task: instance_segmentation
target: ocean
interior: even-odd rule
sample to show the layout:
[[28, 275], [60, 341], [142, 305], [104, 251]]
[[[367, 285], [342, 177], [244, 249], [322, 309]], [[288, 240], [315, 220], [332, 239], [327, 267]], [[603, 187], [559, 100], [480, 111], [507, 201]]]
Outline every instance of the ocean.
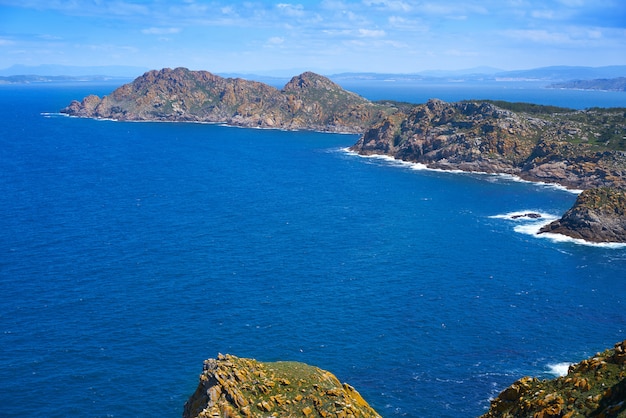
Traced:
[[[224, 353], [265, 361], [298, 360], [327, 370], [354, 387], [384, 417], [475, 417], [486, 411], [490, 399], [521, 376], [554, 377], [568, 366], [626, 339], [626, 247], [601, 246], [532, 235], [541, 221], [560, 216], [576, 200], [576, 194], [554, 186], [519, 181], [511, 177], [434, 171], [382, 158], [363, 158], [345, 151], [359, 137], [352, 135], [249, 129], [190, 123], [135, 123], [79, 119], [60, 116], [57, 110], [89, 93], [108, 94], [116, 86], [102, 83], [0, 86], [0, 353], [0, 416], [92, 417], [181, 416], [184, 403], [196, 388], [203, 360]], [[465, 86], [438, 88], [388, 89], [395, 99], [422, 102], [426, 95], [450, 101], [475, 96], [580, 107], [626, 105], [626, 93], [614, 93], [528, 89], [511, 95], [496, 86], [463, 90]], [[386, 86], [364, 85], [357, 92], [379, 100]], [[507, 215], [531, 211], [544, 214], [543, 220], [511, 219]]]

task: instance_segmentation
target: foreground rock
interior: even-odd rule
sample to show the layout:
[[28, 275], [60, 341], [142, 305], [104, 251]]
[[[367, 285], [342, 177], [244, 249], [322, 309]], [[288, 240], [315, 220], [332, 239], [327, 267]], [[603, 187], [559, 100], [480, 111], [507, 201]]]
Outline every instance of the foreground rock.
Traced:
[[542, 380], [526, 377], [519, 380], [513, 384], [492, 401], [489, 412], [481, 417], [486, 418], [517, 418], [532, 417], [536, 418], [555, 417], [569, 418], [578, 417], [617, 417], [622, 418], [626, 417], [626, 340], [615, 345], [615, 348], [604, 352], [570, 367], [567, 375], [553, 380]]
[[293, 417], [381, 417], [367, 403], [354, 388], [346, 384], [341, 384], [332, 373], [305, 364], [293, 362], [262, 363], [255, 360], [240, 358], [229, 355], [221, 355], [216, 359], [205, 360], [198, 388], [185, 405], [183, 418], [226, 417], [266, 417], [270, 416]]
[[549, 224], [541, 229], [539, 233], [556, 233], [593, 242], [610, 242], [621, 243], [626, 242], [626, 190], [610, 188], [588, 189], [579, 195], [573, 207], [564, 214], [562, 218]]
[[372, 123], [395, 111], [393, 107], [375, 104], [356, 94], [345, 90], [325, 77], [309, 72], [293, 78], [281, 90], [263, 83], [236, 78], [224, 78], [205, 71], [191, 71], [184, 68], [166, 69], [151, 71], [114, 91], [111, 95], [101, 98], [94, 95], [87, 96], [81, 101], [74, 101], [60, 112], [73, 116], [138, 121], [187, 121], [220, 123], [248, 127], [316, 130], [320, 131], [361, 133]]

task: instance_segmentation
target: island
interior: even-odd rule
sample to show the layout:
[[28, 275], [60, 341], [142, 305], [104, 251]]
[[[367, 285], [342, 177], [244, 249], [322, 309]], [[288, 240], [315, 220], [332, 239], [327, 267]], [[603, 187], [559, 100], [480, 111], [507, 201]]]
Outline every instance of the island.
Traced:
[[547, 226], [539, 233], [556, 233], [593, 242], [609, 242], [626, 243], [626, 163], [626, 109], [620, 108], [576, 110], [551, 106], [486, 100], [449, 103], [434, 98], [420, 105], [390, 101], [372, 102], [343, 88], [324, 76], [309, 72], [293, 77], [281, 90], [263, 83], [237, 78], [224, 78], [205, 71], [191, 71], [184, 68], [166, 69], [150, 71], [102, 98], [92, 95], [71, 103], [60, 112], [71, 116], [133, 121], [207, 122], [246, 127], [352, 133], [362, 134], [350, 150], [361, 155], [384, 155], [438, 169], [509, 174], [530, 181], [558, 184], [571, 189], [591, 191], [582, 194], [573, 207], [559, 223]]

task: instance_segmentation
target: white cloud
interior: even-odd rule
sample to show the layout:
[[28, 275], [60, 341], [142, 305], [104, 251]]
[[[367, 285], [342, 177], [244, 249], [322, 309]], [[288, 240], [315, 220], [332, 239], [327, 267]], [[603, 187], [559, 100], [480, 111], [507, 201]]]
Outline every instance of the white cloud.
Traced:
[[286, 3], [280, 3], [276, 5], [277, 9], [287, 16], [294, 17], [301, 17], [305, 14], [303, 6], [299, 4], [295, 5]]
[[534, 18], [541, 19], [545, 19], [550, 20], [555, 18], [555, 14], [554, 11], [550, 10], [535, 10], [531, 12], [531, 16]]
[[400, 11], [401, 12], [410, 12], [412, 9], [411, 5], [403, 1], [395, 0], [364, 0], [363, 2], [366, 6], [370, 6], [381, 7], [387, 10], [396, 12]]
[[569, 43], [570, 39], [566, 34], [557, 32], [550, 32], [546, 30], [534, 30], [536, 29], [526, 30], [509, 30], [502, 32], [507, 36], [517, 40], [548, 44], [558, 44]]
[[181, 29], [179, 28], [172, 27], [168, 28], [164, 28], [150, 27], [152, 28], [147, 28], [140, 31], [144, 34], [151, 35], [164, 35], [175, 34], [180, 33]]
[[381, 30], [359, 29], [358, 32], [359, 36], [363, 37], [374, 38], [378, 38], [383, 37], [385, 36], [385, 32], [386, 31], [382, 30]]
[[272, 37], [268, 39], [267, 44], [272, 45], [279, 45], [283, 44], [285, 39], [282, 37]]

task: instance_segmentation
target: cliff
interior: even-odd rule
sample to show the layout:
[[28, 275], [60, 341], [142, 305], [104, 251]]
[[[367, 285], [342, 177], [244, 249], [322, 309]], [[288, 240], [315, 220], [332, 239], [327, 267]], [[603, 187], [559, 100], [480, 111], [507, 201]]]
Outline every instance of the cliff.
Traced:
[[87, 96], [81, 101], [74, 101], [60, 112], [73, 116], [134, 121], [187, 121], [220, 123], [248, 127], [276, 128], [294, 130], [304, 129], [332, 132], [344, 132], [361, 133], [372, 123], [395, 111], [393, 107], [378, 105], [343, 89], [325, 77], [309, 72], [296, 76], [281, 90], [263, 83], [236, 78], [224, 78], [205, 71], [191, 71], [184, 68], [166, 69], [150, 71], [102, 98], [94, 95]]
[[[434, 168], [513, 174], [528, 180], [557, 183], [570, 188], [583, 189], [598, 187], [626, 187], [626, 112], [622, 109], [596, 109], [580, 111], [531, 105], [516, 104], [524, 111], [506, 109], [488, 101], [448, 103], [430, 99], [427, 103], [413, 107], [407, 114], [398, 112], [373, 125], [351, 149], [362, 155], [383, 154], [407, 161], [422, 163]], [[500, 102], [513, 108], [515, 104]]]
[[626, 417], [626, 340], [615, 345], [614, 349], [607, 350], [570, 367], [566, 376], [551, 380], [540, 380], [536, 378], [525, 377], [519, 380], [503, 391], [491, 403], [490, 410], [481, 418], [491, 418], [560, 417], [564, 418], [585, 417], [622, 418]]
[[341, 384], [336, 377], [329, 372], [302, 363], [292, 362], [263, 363], [252, 359], [239, 358], [231, 355], [219, 355], [217, 359], [209, 359], [205, 361], [199, 384], [195, 392], [185, 404], [183, 418], [224, 417], [265, 417], [269, 416], [298, 417], [380, 417], [359, 394], [356, 390], [347, 384]]
[[413, 107], [409, 112], [396, 112], [370, 127], [351, 149], [361, 155], [384, 154], [406, 161], [422, 163], [432, 168], [511, 174], [526, 180], [559, 184], [572, 189], [600, 189], [582, 195], [574, 208], [562, 219], [541, 232], [559, 233], [594, 242], [626, 242], [624, 214], [626, 210], [626, 201], [622, 198], [626, 189], [626, 109], [591, 109], [583, 111], [518, 103], [492, 102], [467, 102], [449, 103], [431, 99], [427, 103]]

